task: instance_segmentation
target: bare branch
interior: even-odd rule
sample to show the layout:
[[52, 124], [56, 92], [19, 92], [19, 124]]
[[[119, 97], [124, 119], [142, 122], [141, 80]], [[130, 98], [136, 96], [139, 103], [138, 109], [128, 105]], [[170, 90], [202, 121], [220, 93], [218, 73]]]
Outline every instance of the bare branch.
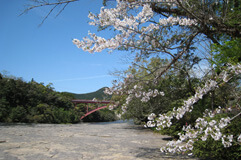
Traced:
[[40, 24], [38, 25], [41, 26], [48, 17], [52, 12], [58, 5], [56, 5], [52, 8], [51, 9], [48, 13], [44, 18]]
[[31, 1], [35, 4], [31, 5], [27, 5], [31, 7], [26, 8], [19, 16], [20, 16], [27, 13], [27, 12], [36, 8], [44, 7], [49, 6], [51, 6], [52, 7], [45, 17], [44, 18], [39, 26], [41, 26], [49, 16], [56, 8], [57, 7], [63, 5], [64, 5], [56, 15], [55, 17], [59, 16], [69, 3], [76, 2], [80, 0], [55, 0], [55, 2], [49, 2], [45, 0], [33, 0]]
[[60, 10], [56, 16], [57, 18], [59, 16], [69, 3], [66, 3], [62, 9]]
[[178, 53], [176, 57], [172, 59], [172, 60], [168, 65], [160, 74], [157, 78], [158, 79], [159, 78], [166, 72], [170, 69], [172, 65], [176, 63], [179, 58], [190, 48], [192, 40], [200, 33], [198, 32], [195, 34], [194, 34], [189, 38], [188, 39], [187, 45], [184, 50], [179, 53], [179, 55]]

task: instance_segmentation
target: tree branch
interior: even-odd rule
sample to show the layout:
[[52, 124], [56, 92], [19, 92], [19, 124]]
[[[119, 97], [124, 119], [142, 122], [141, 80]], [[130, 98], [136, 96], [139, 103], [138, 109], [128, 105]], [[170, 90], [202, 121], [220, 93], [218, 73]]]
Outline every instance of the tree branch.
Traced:
[[32, 1], [36, 4], [32, 5], [28, 5], [31, 6], [27, 8], [18, 16], [20, 16], [27, 13], [27, 12], [36, 8], [47, 6], [52, 6], [52, 7], [45, 17], [44, 18], [39, 26], [41, 26], [53, 11], [54, 10], [55, 10], [57, 6], [59, 6], [64, 5], [60, 11], [56, 14], [56, 17], [59, 16], [69, 3], [74, 2], [80, 1], [78, 0], [57, 0], [54, 2], [50, 3], [44, 0], [34, 0]]
[[194, 34], [188, 39], [189, 41], [185, 49], [183, 49], [183, 51], [177, 54], [178, 55], [174, 58], [172, 60], [167, 66], [160, 74], [156, 79], [160, 78], [163, 74], [169, 70], [173, 64], [175, 64], [180, 57], [190, 48], [192, 40], [200, 33], [198, 32]]

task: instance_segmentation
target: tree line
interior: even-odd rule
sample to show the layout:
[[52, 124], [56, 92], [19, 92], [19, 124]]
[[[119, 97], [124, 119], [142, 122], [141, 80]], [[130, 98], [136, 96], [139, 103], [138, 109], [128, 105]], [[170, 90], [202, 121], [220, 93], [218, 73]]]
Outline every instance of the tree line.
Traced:
[[[16, 122], [27, 123], [76, 123], [80, 122], [80, 117], [84, 115], [85, 111], [85, 105], [79, 105], [76, 109], [71, 101], [74, 97], [73, 93], [59, 92], [55, 91], [51, 84], [45, 85], [42, 83], [38, 83], [33, 79], [29, 82], [25, 82], [22, 78], [18, 78], [11, 76], [4, 75], [0, 73], [0, 122], [5, 122], [12, 123]], [[106, 121], [115, 120], [115, 116], [114, 112], [108, 110], [98, 111], [93, 115], [89, 117], [84, 119], [84, 121]]]

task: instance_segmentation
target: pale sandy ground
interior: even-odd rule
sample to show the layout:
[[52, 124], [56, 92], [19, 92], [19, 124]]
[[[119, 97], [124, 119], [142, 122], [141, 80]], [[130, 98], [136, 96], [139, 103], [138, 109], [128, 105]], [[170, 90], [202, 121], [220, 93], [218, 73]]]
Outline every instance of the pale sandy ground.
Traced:
[[117, 122], [115, 123], [92, 123], [70, 124], [16, 124], [12, 125], [0, 124], [0, 160], [149, 160], [160, 160], [183, 159], [193, 159], [187, 156], [174, 156], [162, 154], [158, 148], [168, 142], [164, 139], [168, 137], [154, 133], [147, 129], [143, 129], [126, 122]]

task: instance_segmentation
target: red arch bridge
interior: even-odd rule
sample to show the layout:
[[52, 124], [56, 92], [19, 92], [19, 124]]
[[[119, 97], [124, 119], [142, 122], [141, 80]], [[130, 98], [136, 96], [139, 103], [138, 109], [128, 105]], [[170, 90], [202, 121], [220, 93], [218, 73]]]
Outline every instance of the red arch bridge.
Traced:
[[[77, 104], [82, 103], [87, 104], [86, 107], [86, 111], [85, 115], [83, 115], [80, 119], [80, 120], [93, 113], [101, 109], [107, 108], [108, 106], [106, 105], [110, 103], [114, 104], [114, 102], [112, 101], [103, 101], [89, 100], [79, 99], [76, 99], [72, 100], [72, 103], [74, 103], [76, 109]], [[93, 109], [94, 110], [89, 111], [89, 104], [97, 104], [97, 108]], [[101, 106], [102, 104], [106, 104], [105, 106]]]

